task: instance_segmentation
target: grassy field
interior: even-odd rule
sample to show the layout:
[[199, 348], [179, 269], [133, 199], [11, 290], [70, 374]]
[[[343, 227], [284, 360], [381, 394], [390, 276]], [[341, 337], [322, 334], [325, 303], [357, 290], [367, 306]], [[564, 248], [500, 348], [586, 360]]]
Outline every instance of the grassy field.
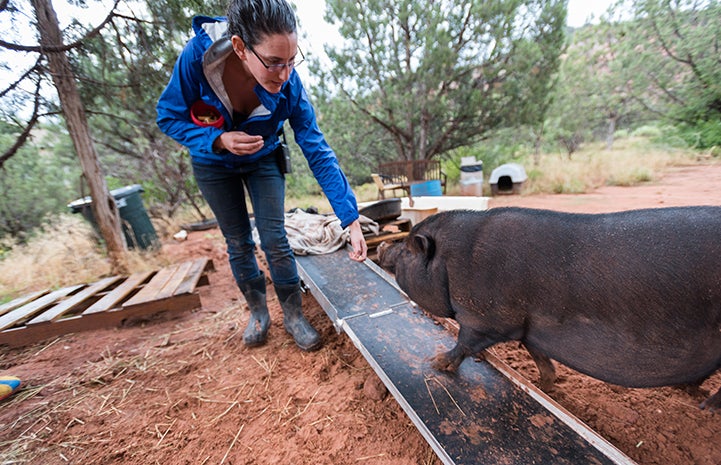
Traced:
[[527, 194], [538, 193], [584, 193], [605, 185], [628, 186], [655, 180], [667, 167], [699, 162], [702, 158], [700, 154], [686, 150], [660, 148], [651, 144], [644, 138], [629, 137], [617, 140], [611, 150], [606, 150], [604, 143], [590, 144], [578, 153], [574, 153], [570, 160], [564, 155], [553, 155], [547, 154], [541, 157], [539, 166], [533, 168], [532, 163], [525, 164], [529, 177], [528, 185], [523, 187]]
[[[523, 195], [538, 193], [584, 193], [603, 185], [631, 185], [654, 180], [668, 167], [696, 163], [704, 159], [703, 155], [695, 152], [656, 148], [640, 137], [619, 139], [612, 150], [605, 150], [601, 144], [591, 144], [574, 154], [571, 160], [563, 154], [544, 154], [536, 167], [531, 160], [514, 160], [524, 165], [529, 176]], [[93, 281], [110, 272], [110, 266], [90, 226], [80, 216], [67, 214], [60, 216], [40, 234], [24, 245], [15, 245], [0, 261], [0, 303], [31, 291]], [[136, 252], [130, 252], [130, 267], [133, 272], [167, 266], [167, 258], [160, 252]], [[189, 215], [153, 221], [161, 240], [169, 240], [193, 217]], [[321, 196], [303, 197], [298, 198], [289, 196], [285, 208], [307, 208], [313, 206], [323, 213], [331, 212], [327, 199]], [[368, 184], [354, 188], [359, 201], [372, 201], [378, 197], [374, 185]], [[461, 189], [456, 185], [450, 184], [447, 195], [457, 195]], [[488, 193], [486, 184], [483, 192]]]

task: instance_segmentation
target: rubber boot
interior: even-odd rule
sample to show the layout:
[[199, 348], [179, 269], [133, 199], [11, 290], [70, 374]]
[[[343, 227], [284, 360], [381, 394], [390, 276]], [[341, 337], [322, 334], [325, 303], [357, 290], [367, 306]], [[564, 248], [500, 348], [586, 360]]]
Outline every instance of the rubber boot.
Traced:
[[246, 346], [251, 347], [259, 346], [265, 343], [267, 338], [267, 333], [270, 326], [270, 318], [266, 301], [266, 287], [265, 276], [261, 270], [260, 276], [242, 284], [239, 286], [246, 300], [250, 311], [250, 317], [249, 322], [243, 334], [243, 341]]
[[305, 318], [302, 311], [302, 297], [299, 284], [284, 286], [274, 285], [284, 316], [284, 326], [286, 330], [294, 339], [298, 347], [305, 351], [311, 351], [319, 349], [323, 345], [319, 334]]

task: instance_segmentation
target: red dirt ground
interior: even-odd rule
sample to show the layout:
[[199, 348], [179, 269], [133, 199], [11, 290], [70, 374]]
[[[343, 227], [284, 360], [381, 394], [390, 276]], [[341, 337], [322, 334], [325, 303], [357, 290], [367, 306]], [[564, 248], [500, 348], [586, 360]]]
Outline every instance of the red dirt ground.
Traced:
[[[218, 230], [191, 233], [187, 242], [164, 244], [164, 252], [177, 261], [203, 256], [213, 258], [217, 271], [210, 275], [210, 285], [200, 288], [203, 307], [170, 320], [158, 319], [133, 326], [73, 334], [21, 349], [0, 348], [0, 374], [12, 374], [24, 379], [24, 389], [0, 404], [0, 463], [169, 465], [194, 464], [370, 464], [387, 465], [436, 464], [441, 463], [391, 395], [387, 395], [376, 375], [345, 334], [338, 334], [313, 297], [304, 297], [304, 310], [325, 339], [324, 348], [314, 353], [300, 352], [282, 328], [280, 311], [272, 290], [269, 295], [273, 324], [267, 346], [247, 350], [240, 339], [247, 319], [240, 295], [232, 280]], [[559, 366], [560, 379], [553, 398], [640, 464], [674, 465], [683, 464], [721, 464], [721, 416], [697, 408], [702, 397], [673, 388], [628, 389], [606, 384]], [[491, 200], [490, 208], [513, 205], [582, 212], [602, 212], [643, 207], [708, 204], [721, 205], [721, 164], [672, 168], [661, 180], [636, 187], [605, 187], [586, 195], [501, 196]], [[514, 343], [494, 347], [492, 351], [535, 384], [538, 376], [529, 356]], [[712, 392], [721, 385], [721, 375], [716, 374], [701, 387]]]

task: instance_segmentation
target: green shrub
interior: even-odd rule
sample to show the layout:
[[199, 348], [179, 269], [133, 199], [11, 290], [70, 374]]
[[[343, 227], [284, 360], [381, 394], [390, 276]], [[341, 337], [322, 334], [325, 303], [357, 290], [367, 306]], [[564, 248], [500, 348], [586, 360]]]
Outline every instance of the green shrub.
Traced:
[[696, 149], [708, 149], [717, 146], [721, 146], [721, 116], [704, 121], [701, 121], [694, 125], [683, 125], [675, 129], [675, 135], [681, 139], [689, 146]]
[[[77, 179], [79, 168], [71, 166], [54, 156], [31, 145], [27, 145], [5, 163], [0, 171], [0, 237], [13, 237], [22, 242], [28, 238], [34, 230], [45, 222], [48, 215], [67, 211], [67, 204], [74, 199], [71, 187], [73, 179]], [[0, 146], [7, 146], [9, 136], [3, 136]]]
[[632, 131], [630, 135], [636, 137], [645, 137], [651, 139], [655, 139], [663, 137], [663, 131], [660, 127], [653, 125], [646, 125], [638, 128]]
[[699, 128], [701, 143], [701, 148], [709, 148], [719, 146], [721, 146], [721, 116], [717, 119], [706, 121], [700, 124]]

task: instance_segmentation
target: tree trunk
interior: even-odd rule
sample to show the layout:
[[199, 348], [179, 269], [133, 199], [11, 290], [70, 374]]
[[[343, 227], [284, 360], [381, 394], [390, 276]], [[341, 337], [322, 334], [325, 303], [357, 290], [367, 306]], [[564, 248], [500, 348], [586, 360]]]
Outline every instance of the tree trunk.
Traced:
[[[128, 272], [125, 242], [122, 234], [119, 212], [114, 198], [110, 194], [90, 134], [86, 116], [77, 87], [74, 76], [65, 52], [46, 52], [54, 84], [57, 90], [68, 131], [81, 164], [84, 175], [88, 183], [92, 200], [92, 210], [102, 237], [105, 241], [113, 272], [119, 274], [124, 274]], [[41, 46], [60, 46], [63, 41], [57, 17], [50, 0], [32, 0], [37, 19]]]
[[533, 136], [534, 143], [533, 160], [533, 166], [537, 168], [540, 164], [541, 152], [541, 146], [543, 142], [544, 131], [545, 127], [543, 122], [537, 127], [531, 127], [531, 131]]
[[614, 114], [609, 117], [607, 129], [606, 140], [606, 150], [611, 150], [613, 146], [614, 138], [618, 116]]

